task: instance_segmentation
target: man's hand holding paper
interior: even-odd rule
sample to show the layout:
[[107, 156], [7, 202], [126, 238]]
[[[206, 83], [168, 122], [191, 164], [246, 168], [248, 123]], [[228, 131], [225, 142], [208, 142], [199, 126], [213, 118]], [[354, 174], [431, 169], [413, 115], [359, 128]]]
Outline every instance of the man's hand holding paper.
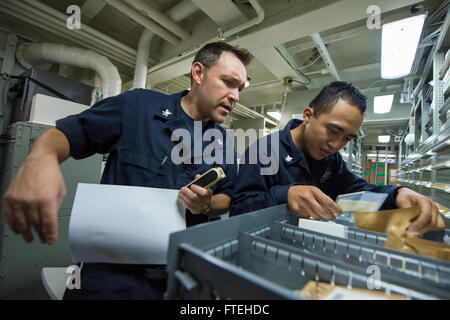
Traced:
[[445, 224], [444, 220], [440, 214], [436, 205], [430, 199], [407, 188], [399, 188], [397, 194], [396, 203], [399, 208], [408, 208], [418, 206], [420, 210], [419, 216], [414, 220], [412, 221], [407, 230], [407, 234], [411, 236], [419, 236], [429, 231], [436, 230], [445, 230]]

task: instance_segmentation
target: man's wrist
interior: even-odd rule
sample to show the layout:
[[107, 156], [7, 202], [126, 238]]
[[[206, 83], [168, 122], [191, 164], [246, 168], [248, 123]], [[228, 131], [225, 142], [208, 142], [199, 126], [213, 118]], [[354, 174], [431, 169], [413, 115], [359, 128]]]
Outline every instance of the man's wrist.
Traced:
[[58, 155], [56, 153], [44, 152], [30, 152], [27, 156], [24, 161], [24, 163], [29, 163], [27, 162], [34, 163], [39, 163], [43, 162], [47, 163], [51, 163], [53, 162], [59, 165]]
[[208, 207], [202, 212], [200, 213], [203, 215], [209, 215], [210, 211], [211, 211], [211, 207], [212, 199], [211, 200], [209, 203]]

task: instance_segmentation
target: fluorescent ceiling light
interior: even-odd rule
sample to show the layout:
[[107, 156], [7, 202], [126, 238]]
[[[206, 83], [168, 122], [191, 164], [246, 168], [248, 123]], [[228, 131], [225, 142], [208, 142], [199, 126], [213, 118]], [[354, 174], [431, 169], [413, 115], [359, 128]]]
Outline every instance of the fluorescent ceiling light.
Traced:
[[394, 96], [392, 93], [391, 95], [375, 96], [374, 99], [374, 113], [378, 113], [378, 114], [382, 113], [386, 113], [390, 111], [392, 104]]
[[277, 111], [268, 111], [267, 114], [273, 118], [279, 121], [281, 118], [281, 113]]
[[[382, 153], [379, 153], [378, 157], [381, 159], [386, 157], [386, 155]], [[376, 153], [371, 153], [366, 155], [369, 157], [376, 157]], [[390, 158], [396, 158], [396, 155], [390, 154], [388, 154], [387, 157]]]
[[412, 66], [425, 19], [425, 14], [422, 14], [390, 23], [384, 24], [382, 28], [382, 41], [381, 64], [381, 78], [388, 79], [400, 78], [409, 74]]
[[378, 137], [378, 142], [381, 143], [388, 143], [390, 140], [390, 135], [381, 135], [379, 136]]

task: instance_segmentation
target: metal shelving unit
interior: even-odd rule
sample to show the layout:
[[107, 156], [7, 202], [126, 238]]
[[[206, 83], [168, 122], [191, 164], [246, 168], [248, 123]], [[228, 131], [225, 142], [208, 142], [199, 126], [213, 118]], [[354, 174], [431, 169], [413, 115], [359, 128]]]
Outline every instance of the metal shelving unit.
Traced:
[[[445, 20], [433, 51], [431, 51], [432, 57], [432, 73], [423, 75], [422, 86], [411, 110], [408, 132], [415, 134], [415, 143], [411, 146], [407, 146], [402, 140], [400, 158], [402, 164], [399, 169], [399, 175], [398, 182], [430, 198], [438, 204], [440, 211], [449, 217], [450, 201], [450, 72], [450, 42], [449, 25], [450, 9], [448, 9]], [[429, 84], [432, 79], [433, 86]]]
[[362, 137], [361, 133], [358, 133], [358, 137], [350, 142], [341, 150], [341, 154], [343, 158], [347, 165], [347, 168], [356, 175], [363, 178], [363, 164], [362, 149], [363, 151], [362, 142]]

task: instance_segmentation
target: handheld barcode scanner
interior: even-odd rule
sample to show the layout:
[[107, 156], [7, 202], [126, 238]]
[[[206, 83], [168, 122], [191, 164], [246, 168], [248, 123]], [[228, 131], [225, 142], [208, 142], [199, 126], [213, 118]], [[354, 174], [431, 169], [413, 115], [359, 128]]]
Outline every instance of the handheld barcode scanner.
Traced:
[[189, 188], [192, 184], [195, 184], [204, 188], [208, 188], [215, 184], [226, 177], [225, 173], [221, 167], [216, 167], [207, 171], [198, 178], [194, 180], [185, 186], [185, 187]]

